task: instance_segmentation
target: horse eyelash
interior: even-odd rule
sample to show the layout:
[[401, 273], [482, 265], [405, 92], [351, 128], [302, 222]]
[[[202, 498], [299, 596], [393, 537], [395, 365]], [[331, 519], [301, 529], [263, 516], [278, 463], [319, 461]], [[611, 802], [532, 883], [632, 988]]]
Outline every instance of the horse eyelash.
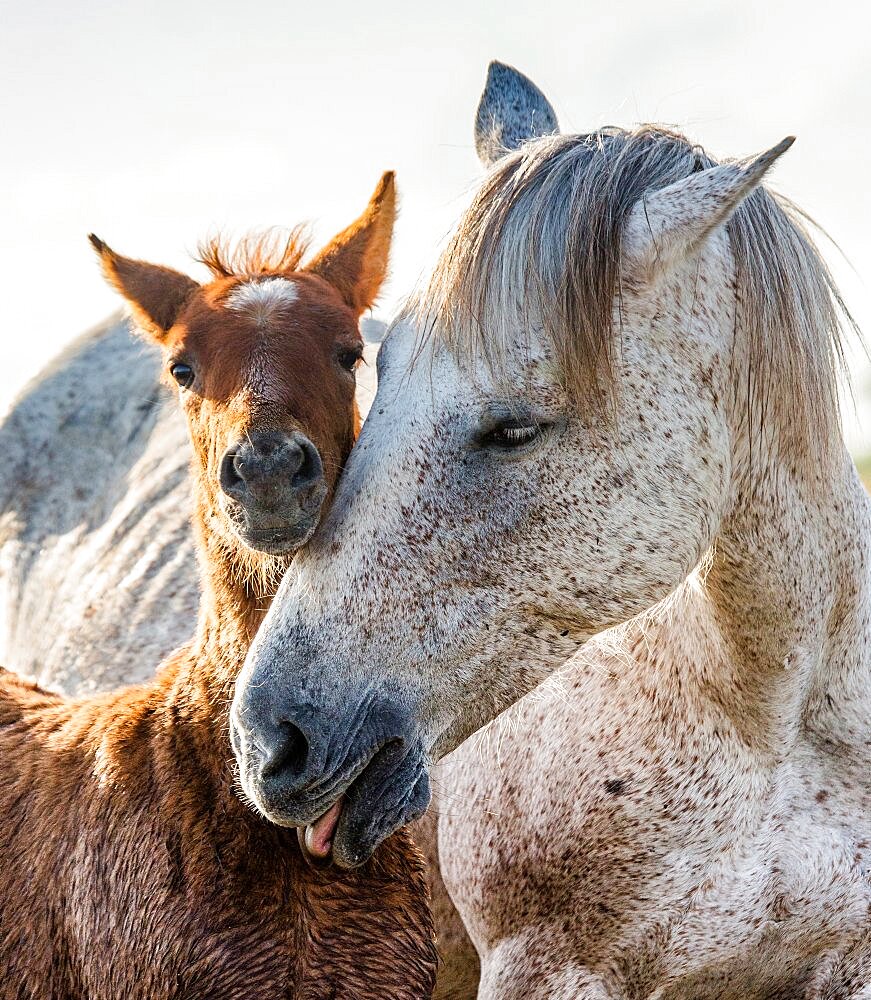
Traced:
[[526, 440], [533, 436], [537, 428], [530, 426], [524, 426], [522, 427], [506, 427], [501, 429], [501, 433], [509, 440], [515, 442]]

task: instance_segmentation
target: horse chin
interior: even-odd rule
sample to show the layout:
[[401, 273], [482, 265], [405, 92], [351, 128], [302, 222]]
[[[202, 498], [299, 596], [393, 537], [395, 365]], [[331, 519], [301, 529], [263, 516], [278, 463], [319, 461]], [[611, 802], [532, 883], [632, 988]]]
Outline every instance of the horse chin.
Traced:
[[326, 491], [325, 487], [314, 491], [302, 505], [289, 497], [286, 508], [274, 510], [262, 510], [255, 507], [251, 508], [221, 493], [218, 499], [218, 504], [229, 533], [250, 549], [274, 556], [291, 556], [310, 540], [319, 523]]
[[332, 861], [338, 867], [344, 869], [356, 868], [368, 861], [381, 843], [397, 830], [422, 816], [429, 804], [431, 795], [428, 772], [418, 760], [399, 774], [394, 774], [388, 784], [379, 783], [377, 775], [370, 775], [368, 768], [346, 791], [342, 810], [332, 842]]
[[320, 518], [320, 511], [305, 514], [301, 512], [295, 520], [276, 525], [258, 525], [241, 510], [226, 512], [232, 534], [248, 548], [273, 556], [291, 556], [308, 542], [318, 525]]
[[[399, 768], [389, 766], [386, 755], [377, 752], [370, 763], [331, 801], [317, 796], [312, 801], [287, 800], [267, 793], [256, 778], [243, 783], [246, 796], [260, 814], [276, 825], [297, 828], [302, 856], [313, 867], [328, 867], [332, 864], [341, 869], [356, 868], [366, 863], [384, 840], [397, 830], [419, 818], [425, 812], [431, 797], [428, 772], [419, 753], [405, 758]], [[337, 806], [339, 810], [328, 831], [329, 847], [323, 851], [313, 851], [310, 834]], [[231, 743], [238, 754], [239, 742], [231, 724]], [[330, 784], [340, 789], [344, 782], [335, 781]]]

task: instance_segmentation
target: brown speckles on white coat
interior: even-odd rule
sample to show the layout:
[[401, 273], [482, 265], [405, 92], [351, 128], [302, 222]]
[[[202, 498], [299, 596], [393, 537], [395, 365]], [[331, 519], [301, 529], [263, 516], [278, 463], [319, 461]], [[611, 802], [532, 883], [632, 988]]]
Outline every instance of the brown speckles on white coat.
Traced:
[[[421, 736], [437, 757], [507, 708], [505, 714], [451, 756], [440, 769], [442, 875], [482, 956], [481, 998], [726, 998], [859, 997], [843, 983], [868, 980], [871, 700], [869, 634], [869, 503], [840, 442], [826, 437], [837, 418], [790, 420], [803, 401], [782, 399], [763, 416], [761, 405], [776, 396], [746, 389], [746, 370], [756, 357], [753, 308], [736, 283], [734, 248], [721, 228], [646, 282], [624, 290], [613, 373], [614, 417], [581, 420], [553, 373], [553, 346], [531, 334], [519, 352], [513, 335], [496, 376], [480, 356], [470, 366], [433, 338], [420, 351], [417, 331], [400, 323], [385, 344], [377, 405], [352, 456], [326, 527], [284, 581], [239, 686], [257, 685], [267, 664], [272, 683], [342, 717], [344, 693], [360, 683], [402, 694], [415, 708]], [[517, 456], [498, 456], [474, 445], [489, 406], [507, 397], [549, 428], [538, 443]], [[813, 295], [800, 305], [804, 336], [820, 339], [803, 361], [817, 388], [806, 418], [825, 403], [831, 329], [811, 325], [826, 309]], [[792, 283], [826, 284], [822, 273], [795, 272]], [[689, 197], [676, 204], [689, 223], [697, 204]], [[599, 636], [559, 671], [568, 656], [594, 632]], [[306, 636], [306, 663], [294, 653], [298, 635]], [[794, 357], [769, 368], [793, 373]], [[525, 330], [542, 329], [531, 314]]]

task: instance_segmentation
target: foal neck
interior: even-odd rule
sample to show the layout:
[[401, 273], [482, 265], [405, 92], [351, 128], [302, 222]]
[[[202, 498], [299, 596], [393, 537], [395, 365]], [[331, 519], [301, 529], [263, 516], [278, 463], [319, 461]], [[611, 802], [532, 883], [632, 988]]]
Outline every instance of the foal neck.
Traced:
[[202, 490], [195, 484], [194, 528], [201, 574], [201, 596], [196, 631], [190, 644], [179, 654], [170, 698], [173, 702], [184, 701], [190, 710], [189, 714], [223, 736], [220, 754], [225, 758], [227, 719], [235, 681], [256, 632], [268, 608], [291, 557], [274, 557], [251, 550], [215, 528], [217, 518]]
[[713, 617], [713, 634], [702, 641], [719, 648], [711, 658], [721, 675], [708, 678], [731, 715], [750, 740], [777, 755], [788, 750], [803, 733], [812, 732], [819, 738], [843, 742], [846, 734], [859, 745], [871, 735], [871, 572], [871, 502], [842, 444], [832, 459], [823, 463], [774, 460], [729, 513], [713, 548], [709, 571], [702, 575], [701, 587]]

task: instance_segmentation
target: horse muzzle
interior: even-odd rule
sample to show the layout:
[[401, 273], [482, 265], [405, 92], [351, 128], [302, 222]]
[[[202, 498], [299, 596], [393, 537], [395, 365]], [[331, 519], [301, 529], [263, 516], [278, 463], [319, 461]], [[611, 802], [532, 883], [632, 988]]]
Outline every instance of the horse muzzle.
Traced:
[[319, 523], [322, 506], [328, 492], [319, 451], [302, 432], [262, 431], [251, 432], [228, 449], [221, 461], [219, 475], [223, 509], [240, 539], [251, 548], [277, 555], [295, 551], [308, 541]]
[[430, 800], [430, 788], [425, 759], [408, 714], [392, 704], [368, 696], [350, 712], [341, 714], [330, 708], [319, 709], [311, 705], [287, 706], [279, 713], [261, 704], [263, 687], [248, 687], [235, 698], [231, 718], [231, 740], [238, 760], [243, 790], [260, 812], [271, 821], [281, 826], [311, 828], [342, 804], [329, 838], [332, 861], [341, 868], [352, 868], [364, 863], [388, 835], [423, 814]]

